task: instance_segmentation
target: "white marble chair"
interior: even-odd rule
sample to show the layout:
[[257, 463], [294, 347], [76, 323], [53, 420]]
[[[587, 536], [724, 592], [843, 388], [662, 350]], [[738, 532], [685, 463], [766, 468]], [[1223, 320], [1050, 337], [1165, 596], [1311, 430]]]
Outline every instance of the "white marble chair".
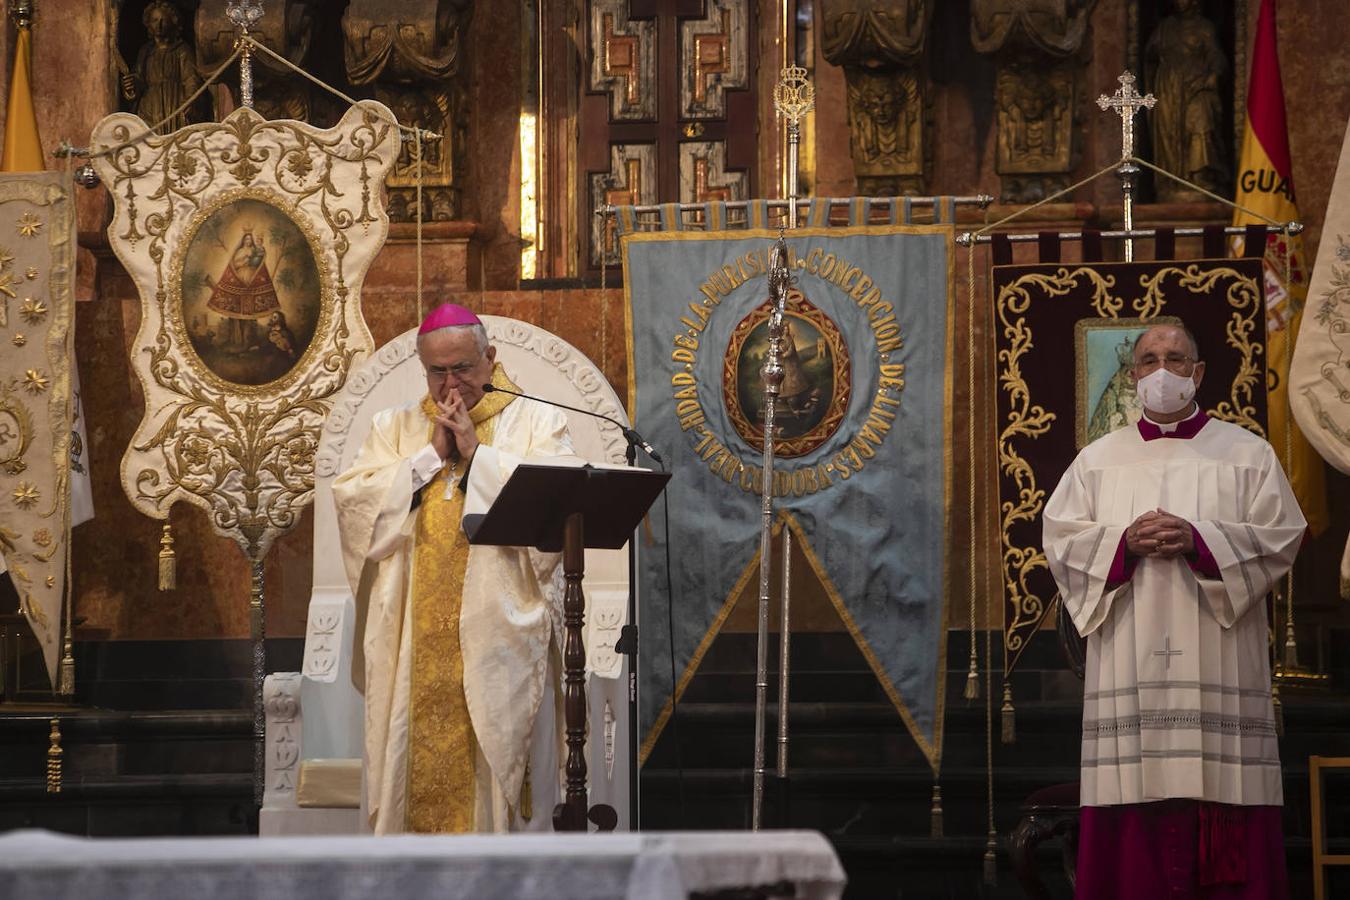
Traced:
[[[265, 684], [266, 726], [266, 783], [260, 823], [261, 834], [347, 834], [367, 831], [361, 791], [363, 700], [352, 684], [354, 603], [341, 563], [331, 481], [354, 461], [376, 411], [403, 403], [425, 390], [424, 376], [415, 351], [415, 329], [382, 346], [365, 364], [352, 372], [344, 389], [336, 395], [315, 456], [313, 583], [301, 672], [269, 674]], [[628, 829], [627, 660], [612, 651], [627, 611], [626, 551], [587, 551], [585, 577], [589, 720], [587, 756], [591, 803], [611, 803], [619, 814], [619, 830]], [[576, 348], [542, 328], [509, 318], [482, 316], [499, 361], [524, 392], [628, 421], [620, 401], [596, 366]], [[568, 412], [569, 426], [578, 455], [593, 461], [623, 464], [625, 441], [618, 428], [589, 416]]]

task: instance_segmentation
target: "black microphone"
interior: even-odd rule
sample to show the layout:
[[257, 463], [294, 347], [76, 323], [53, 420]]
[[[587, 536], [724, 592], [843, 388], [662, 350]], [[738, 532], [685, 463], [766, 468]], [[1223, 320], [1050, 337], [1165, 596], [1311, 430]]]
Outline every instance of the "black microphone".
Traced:
[[499, 387], [489, 383], [481, 385], [484, 393], [501, 392], [591, 416], [613, 424], [618, 427], [631, 446], [641, 447], [652, 459], [664, 466], [664, 461], [660, 454], [635, 430], [606, 415], [589, 410]]

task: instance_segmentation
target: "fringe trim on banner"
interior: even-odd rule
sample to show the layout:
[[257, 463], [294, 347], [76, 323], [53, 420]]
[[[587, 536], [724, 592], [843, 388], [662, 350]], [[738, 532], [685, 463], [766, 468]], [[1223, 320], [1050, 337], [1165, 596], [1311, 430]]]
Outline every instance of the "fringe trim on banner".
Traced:
[[1001, 709], [1001, 743], [1006, 744], [1016, 743], [1015, 709], [1012, 698], [1010, 683], [1005, 681], [1003, 688], [1003, 697]]
[[986, 886], [992, 887], [997, 885], [997, 844], [995, 832], [989, 831], [987, 839], [986, 848], [983, 858], [983, 881]]
[[935, 781], [933, 788], [930, 813], [930, 837], [935, 838], [942, 838], [944, 829], [943, 811], [940, 786]]
[[968, 700], [976, 700], [979, 696], [979, 681], [976, 663], [972, 660], [970, 669], [967, 678], [964, 690], [964, 698]]
[[174, 540], [169, 522], [166, 520], [163, 526], [161, 541], [161, 548], [158, 555], [158, 590], [163, 591], [176, 590], [176, 561], [174, 547]]

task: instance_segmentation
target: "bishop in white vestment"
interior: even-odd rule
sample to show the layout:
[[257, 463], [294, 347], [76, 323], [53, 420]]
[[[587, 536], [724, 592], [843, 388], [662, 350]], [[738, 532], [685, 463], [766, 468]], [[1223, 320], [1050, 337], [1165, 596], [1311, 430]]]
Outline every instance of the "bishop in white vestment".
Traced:
[[1077, 887], [1079, 897], [1281, 897], [1287, 894], [1280, 826], [1281, 774], [1271, 697], [1265, 597], [1292, 564], [1307, 526], [1271, 445], [1242, 428], [1206, 416], [1192, 400], [1205, 368], [1189, 332], [1175, 326], [1156, 326], [1139, 337], [1133, 364], [1145, 418], [1089, 444], [1076, 458], [1044, 508], [1044, 549], [1066, 607], [1087, 644], [1081, 773], [1082, 822]]
[[523, 549], [468, 545], [461, 525], [463, 514], [485, 511], [517, 465], [528, 458], [573, 455], [564, 415], [554, 408], [483, 387], [517, 390], [498, 363], [479, 319], [467, 309], [446, 303], [432, 312], [419, 330], [418, 353], [427, 373], [428, 395], [405, 406], [379, 412], [355, 463], [333, 483], [345, 563], [364, 629], [357, 637], [358, 667], [364, 674], [366, 793], [371, 826], [378, 833], [540, 830], [550, 827], [552, 808], [559, 798], [562, 722], [557, 707], [562, 591], [560, 556]]

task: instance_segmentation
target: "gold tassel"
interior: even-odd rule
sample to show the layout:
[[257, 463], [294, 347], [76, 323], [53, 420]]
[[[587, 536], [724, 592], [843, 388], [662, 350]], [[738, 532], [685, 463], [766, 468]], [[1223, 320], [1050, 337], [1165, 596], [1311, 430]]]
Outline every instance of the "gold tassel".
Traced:
[[1283, 708], [1278, 685], [1272, 685], [1272, 701], [1274, 717], [1274, 721], [1277, 737], [1282, 738], [1285, 736], [1285, 726]]
[[997, 861], [996, 850], [997, 846], [995, 833], [991, 830], [988, 835], [983, 861], [983, 879], [986, 886], [992, 887], [997, 885]]
[[1297, 645], [1292, 622], [1286, 622], [1286, 628], [1285, 641], [1283, 647], [1283, 662], [1285, 670], [1293, 670], [1299, 668], [1297, 649]]
[[529, 822], [533, 818], [532, 791], [530, 776], [530, 770], [527, 764], [522, 785], [519, 806], [520, 816], [525, 822]]
[[943, 814], [940, 786], [935, 782], [933, 786], [930, 814], [930, 833], [932, 838], [942, 838], [944, 829]]
[[75, 685], [75, 666], [73, 658], [70, 654], [70, 648], [66, 647], [66, 653], [60, 663], [59, 677], [60, 693], [67, 698], [73, 696]]
[[1005, 681], [1003, 688], [1003, 699], [1001, 709], [1001, 743], [1006, 744], [1012, 744], [1016, 742], [1015, 713], [1012, 697], [1010, 683]]
[[63, 751], [61, 745], [61, 736], [58, 719], [54, 717], [50, 721], [51, 728], [49, 738], [50, 743], [47, 753], [46, 792], [50, 794], [62, 793], [62, 761]]
[[158, 557], [158, 590], [163, 591], [176, 590], [176, 564], [173, 538], [170, 523], [166, 520], [163, 526], [161, 541], [161, 547]]
[[979, 678], [976, 663], [972, 660], [970, 669], [967, 678], [964, 690], [964, 696], [966, 700], [976, 700], [979, 696]]

